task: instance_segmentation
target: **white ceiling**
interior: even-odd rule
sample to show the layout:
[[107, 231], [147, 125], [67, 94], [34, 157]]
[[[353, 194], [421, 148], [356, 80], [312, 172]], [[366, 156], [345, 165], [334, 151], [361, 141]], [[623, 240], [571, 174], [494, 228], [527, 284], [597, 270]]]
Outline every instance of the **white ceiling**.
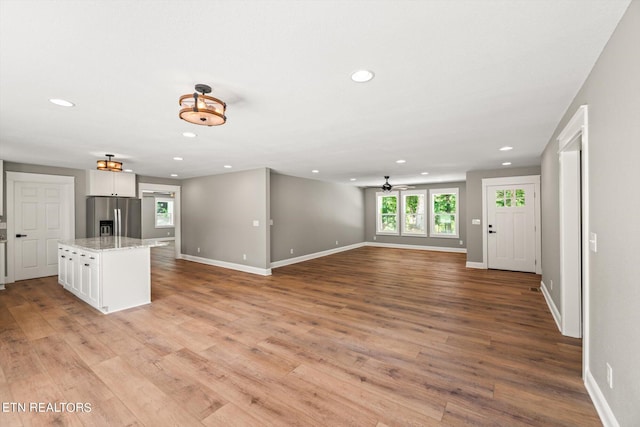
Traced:
[[[362, 186], [383, 184], [383, 175], [391, 175], [391, 184], [463, 180], [467, 170], [500, 168], [503, 161], [512, 161], [512, 167], [535, 165], [553, 130], [581, 86], [628, 5], [630, 0], [543, 0], [319, 1], [41, 0], [0, 0], [0, 157], [8, 161], [89, 169], [108, 152], [140, 175], [167, 177], [176, 172], [179, 179], [268, 166], [284, 174]], [[178, 119], [178, 97], [192, 92], [196, 82], [214, 86], [213, 95], [227, 102], [227, 124], [215, 128], [193, 125]], [[369, 83], [352, 83], [350, 73], [361, 68], [373, 70], [376, 77]], [[49, 103], [48, 98], [64, 98], [77, 104], [71, 109]], [[197, 132], [197, 139], [183, 138], [184, 131]], [[497, 150], [506, 144], [515, 147], [510, 153]]]

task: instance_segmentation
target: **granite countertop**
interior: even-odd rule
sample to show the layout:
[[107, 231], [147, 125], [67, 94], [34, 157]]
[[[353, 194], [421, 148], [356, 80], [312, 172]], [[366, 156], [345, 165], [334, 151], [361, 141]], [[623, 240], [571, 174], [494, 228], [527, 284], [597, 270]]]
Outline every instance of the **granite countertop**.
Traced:
[[59, 241], [59, 243], [65, 245], [93, 251], [102, 251], [123, 250], [141, 248], [146, 248], [162, 246], [166, 246], [168, 243], [164, 241], [149, 240], [145, 240], [134, 238], [114, 236], [104, 236], [102, 237], [84, 238], [80, 239]]

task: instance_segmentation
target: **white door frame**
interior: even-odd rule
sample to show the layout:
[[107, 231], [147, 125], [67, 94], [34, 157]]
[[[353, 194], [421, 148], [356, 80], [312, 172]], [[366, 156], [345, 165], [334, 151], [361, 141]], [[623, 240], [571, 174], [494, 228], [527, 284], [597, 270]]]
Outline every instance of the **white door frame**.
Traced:
[[[67, 205], [69, 214], [66, 220], [66, 226], [69, 231], [69, 239], [75, 239], [75, 187], [74, 189], [75, 178], [72, 176], [48, 175], [44, 174], [16, 172], [6, 171], [7, 209], [7, 272], [6, 283], [13, 283], [15, 275], [15, 211], [14, 201], [15, 187], [16, 182], [47, 183], [51, 183], [62, 184], [66, 187], [64, 192], [67, 198], [63, 198], [63, 202]], [[65, 217], [60, 220], [64, 221]]]
[[180, 192], [181, 186], [160, 184], [143, 183], [141, 181], [138, 185], [138, 198], [143, 199], [144, 195], [144, 191], [174, 192], [174, 232], [175, 238], [174, 242], [175, 256], [176, 259], [181, 259], [181, 196]]
[[[562, 334], [574, 337], [583, 337], [583, 377], [587, 373], [589, 350], [589, 260], [590, 256], [589, 233], [589, 163], [588, 140], [588, 105], [581, 105], [558, 137], [558, 155], [560, 166], [559, 178], [560, 236], [561, 330]], [[575, 229], [575, 221], [579, 219], [580, 210], [582, 217], [582, 229]], [[577, 204], [581, 199], [581, 205]]]
[[487, 226], [488, 216], [488, 211], [487, 190], [489, 186], [527, 184], [533, 184], [535, 193], [534, 197], [535, 201], [534, 211], [535, 219], [535, 243], [536, 247], [535, 252], [536, 262], [535, 264], [536, 274], [542, 274], [541, 257], [541, 233], [540, 218], [541, 214], [540, 205], [540, 175], [532, 175], [528, 176], [518, 176], [510, 177], [488, 178], [482, 179], [482, 213], [483, 235], [483, 264], [482, 268], [488, 269], [488, 230]]

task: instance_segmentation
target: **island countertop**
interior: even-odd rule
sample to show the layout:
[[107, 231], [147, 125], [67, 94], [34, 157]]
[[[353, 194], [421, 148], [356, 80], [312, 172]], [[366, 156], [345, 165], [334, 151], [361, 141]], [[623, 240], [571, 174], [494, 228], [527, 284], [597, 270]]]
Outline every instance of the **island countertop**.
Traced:
[[162, 246], [166, 246], [168, 243], [164, 241], [146, 240], [134, 238], [114, 236], [103, 236], [101, 237], [96, 237], [59, 241], [60, 244], [87, 250], [100, 252], [105, 251], [124, 250], [142, 248], [148, 248]]

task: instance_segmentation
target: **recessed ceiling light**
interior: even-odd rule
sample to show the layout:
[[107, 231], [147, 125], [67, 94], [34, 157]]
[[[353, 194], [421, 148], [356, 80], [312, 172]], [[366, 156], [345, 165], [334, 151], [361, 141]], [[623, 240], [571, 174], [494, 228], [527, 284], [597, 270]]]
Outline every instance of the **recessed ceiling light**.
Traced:
[[353, 181], [351, 182], [358, 180], [355, 178], [351, 178], [350, 181]]
[[508, 166], [512, 164], [511, 162], [503, 162], [502, 165], [504, 166]]
[[310, 171], [315, 174], [319, 173], [319, 170], [317, 170], [313, 169], [315, 170]]
[[62, 99], [57, 99], [53, 98], [55, 99], [49, 99], [50, 102], [56, 105], [64, 107], [73, 107], [75, 104], [69, 101]]
[[430, 173], [428, 172], [422, 172], [421, 175], [427, 175]]
[[184, 160], [183, 159], [182, 157], [173, 157], [173, 160], [180, 161]]
[[198, 135], [192, 132], [183, 132], [182, 136], [189, 138], [194, 138]]
[[402, 164], [406, 163], [406, 160], [405, 160], [399, 159], [401, 160], [397, 160], [396, 163], [398, 164]]
[[351, 78], [354, 82], [361, 83], [367, 82], [373, 79], [374, 75], [375, 74], [371, 71], [367, 70], [359, 70], [352, 73]]
[[499, 149], [501, 151], [509, 151], [513, 149], [513, 147], [509, 146], [504, 146]]
[[127, 172], [130, 173], [134, 171], [131, 169], [125, 169], [124, 172]]
[[176, 174], [172, 174], [169, 176], [174, 177], [178, 177], [178, 175]]
[[224, 165], [223, 167], [227, 169], [231, 169], [232, 167], [232, 165]]

